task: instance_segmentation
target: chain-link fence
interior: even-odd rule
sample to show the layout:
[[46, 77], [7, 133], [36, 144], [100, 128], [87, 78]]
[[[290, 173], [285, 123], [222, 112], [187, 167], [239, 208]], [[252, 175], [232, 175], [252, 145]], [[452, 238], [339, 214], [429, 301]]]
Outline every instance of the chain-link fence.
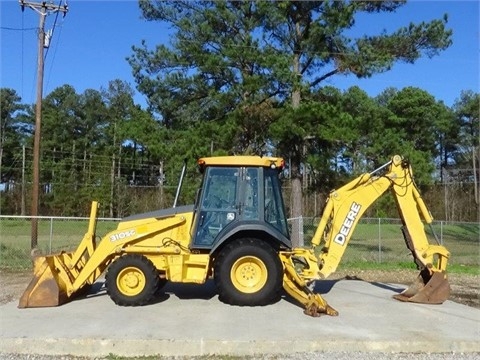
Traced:
[[[409, 262], [412, 258], [410, 253], [405, 244], [401, 230], [401, 223], [399, 219], [370, 218], [362, 218], [356, 228], [341, 263], [353, 262], [396, 263]], [[425, 229], [431, 243], [441, 243], [451, 252], [450, 264], [470, 266], [480, 266], [480, 223], [470, 223], [437, 221]], [[19, 269], [31, 267], [31, 217], [11, 216], [1, 215], [0, 220], [0, 269]], [[88, 228], [88, 218], [54, 217], [38, 217], [38, 223], [37, 248], [44, 254], [57, 253], [61, 251], [72, 251], [78, 246]], [[290, 228], [299, 229], [299, 239], [303, 240], [303, 245], [308, 247], [316, 229], [319, 218], [304, 218], [289, 219]], [[97, 222], [97, 229], [96, 233], [98, 241], [105, 235], [116, 228], [119, 219], [99, 218]], [[295, 221], [299, 226], [291, 226]]]
[[[0, 215], [0, 269], [19, 269], [31, 267], [32, 229], [32, 217], [24, 216], [8, 216]], [[37, 218], [37, 248], [43, 254], [48, 254], [57, 253], [61, 251], [74, 251], [82, 239], [88, 228], [89, 218], [65, 217], [47, 217], [41, 216]], [[119, 219], [103, 218], [98, 218], [96, 230], [97, 242], [106, 234], [116, 228], [118, 223]]]
[[[400, 263], [412, 261], [412, 256], [405, 243], [401, 229], [402, 225], [400, 219], [377, 218], [363, 218], [359, 222], [354, 231], [341, 263], [349, 262], [356, 263], [360, 262], [393, 263]], [[451, 254], [449, 262], [451, 264], [480, 267], [480, 223], [433, 221], [431, 225], [425, 225], [425, 232], [430, 243], [444, 245]], [[299, 222], [301, 245], [308, 247], [318, 225], [319, 218], [304, 218], [289, 219], [289, 223]]]

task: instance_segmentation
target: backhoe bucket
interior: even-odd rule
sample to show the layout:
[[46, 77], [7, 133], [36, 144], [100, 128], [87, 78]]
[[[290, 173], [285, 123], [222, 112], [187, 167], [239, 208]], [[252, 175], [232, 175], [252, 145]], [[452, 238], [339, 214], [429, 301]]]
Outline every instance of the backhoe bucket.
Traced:
[[419, 275], [414, 283], [401, 293], [393, 296], [395, 299], [406, 302], [410, 302], [426, 304], [441, 304], [446, 300], [447, 300], [450, 294], [450, 286], [444, 271], [440, 272], [434, 272], [430, 276], [428, 269], [424, 269]]
[[62, 258], [64, 254], [59, 255], [39, 256], [34, 258], [34, 274], [33, 278], [20, 298], [18, 308], [45, 307], [57, 306], [68, 302], [69, 298], [67, 294], [67, 286], [60, 276], [60, 272], [56, 268], [55, 264], [63, 261]]

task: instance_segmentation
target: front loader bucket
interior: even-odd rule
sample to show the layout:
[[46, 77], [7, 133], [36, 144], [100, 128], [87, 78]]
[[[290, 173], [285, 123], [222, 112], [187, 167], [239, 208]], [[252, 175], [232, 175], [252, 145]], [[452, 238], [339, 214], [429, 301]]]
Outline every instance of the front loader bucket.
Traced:
[[417, 279], [414, 283], [401, 293], [393, 296], [395, 299], [406, 302], [410, 302], [426, 304], [441, 304], [446, 300], [447, 300], [450, 294], [450, 286], [444, 271], [440, 272], [434, 272], [430, 276], [428, 269], [424, 269], [417, 278]]
[[43, 307], [48, 307], [61, 305], [69, 301], [65, 282], [60, 278], [59, 273], [56, 269], [55, 264], [57, 262], [62, 261], [62, 255], [52, 255], [48, 256], [39, 256], [34, 258], [34, 274], [33, 278], [20, 298], [18, 308]]
[[[58, 254], [45, 256], [33, 256], [33, 269], [34, 275], [32, 280], [19, 300], [18, 308], [43, 307], [49, 307], [61, 305], [69, 301], [75, 296], [87, 290], [100, 275], [104, 268], [98, 265], [94, 267], [87, 272], [83, 271], [94, 252], [96, 248], [95, 231], [97, 218], [98, 202], [93, 200], [90, 215], [88, 229], [78, 247], [74, 252], [62, 252]], [[79, 280], [81, 277], [83, 281]]]

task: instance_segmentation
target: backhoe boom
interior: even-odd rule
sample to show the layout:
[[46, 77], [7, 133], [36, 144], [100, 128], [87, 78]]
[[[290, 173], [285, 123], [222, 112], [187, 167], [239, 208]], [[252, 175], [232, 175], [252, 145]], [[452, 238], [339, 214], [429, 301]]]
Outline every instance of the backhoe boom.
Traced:
[[[312, 240], [312, 249], [293, 249], [291, 259], [287, 255], [282, 255], [290, 268], [295, 263], [304, 265], [299, 276], [303, 281], [297, 281], [294, 287], [290, 280], [295, 277], [289, 276], [284, 281], [284, 289], [307, 307], [312, 296], [303, 284], [326, 278], [336, 270], [343, 256], [358, 222], [369, 207], [389, 189], [392, 193], [395, 199], [403, 227], [402, 229], [407, 247], [412, 253], [414, 260], [421, 272], [416, 282], [401, 294], [395, 296], [397, 300], [427, 303], [441, 303], [447, 299], [450, 291], [445, 272], [450, 253], [443, 246], [429, 244], [424, 228], [424, 222], [429, 225], [433, 219], [422, 199], [412, 177], [412, 171], [408, 162], [397, 155], [390, 161], [373, 172], [363, 174], [342, 187], [331, 192], [318, 226]], [[325, 300], [321, 299], [316, 306], [321, 313], [333, 314]], [[303, 298], [299, 299], [298, 292], [304, 288]], [[319, 246], [320, 252], [317, 260], [315, 255]], [[385, 169], [387, 173], [379, 175], [380, 171]]]

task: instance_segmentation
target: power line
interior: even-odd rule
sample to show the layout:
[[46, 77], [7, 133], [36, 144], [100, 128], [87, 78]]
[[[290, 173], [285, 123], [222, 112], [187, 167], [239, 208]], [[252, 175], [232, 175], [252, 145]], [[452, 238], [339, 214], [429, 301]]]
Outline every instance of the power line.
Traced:
[[[56, 14], [54, 22], [51, 33], [48, 35], [49, 39], [48, 41], [48, 45], [50, 44], [50, 40], [53, 36], [55, 31], [58, 18], [60, 11], [56, 11]], [[47, 49], [44, 56], [44, 60], [47, 57], [49, 52], [50, 46], [47, 46]], [[62, 4], [63, 0], [60, 0], [60, 2], [58, 6], [60, 9], [62, 6]], [[64, 15], [65, 17], [65, 12]]]
[[0, 29], [4, 30], [17, 31], [28, 31], [37, 30], [37, 28], [36, 27], [30, 28], [20, 28], [4, 27], [0, 27]]
[[[46, 84], [46, 88], [48, 89], [49, 85], [50, 77], [53, 72], [52, 70], [54, 65], [56, 55], [58, 47], [58, 42], [56, 46], [55, 44], [55, 49], [53, 54], [53, 58], [50, 65], [50, 69], [48, 73], [48, 76]], [[61, 31], [60, 29], [59, 37], [58, 35], [59, 40], [60, 42]], [[48, 53], [48, 49], [49, 49], [48, 47], [47, 51]], [[62, 27], [59, 28], [62, 29]], [[53, 34], [52, 35], [53, 37]]]

